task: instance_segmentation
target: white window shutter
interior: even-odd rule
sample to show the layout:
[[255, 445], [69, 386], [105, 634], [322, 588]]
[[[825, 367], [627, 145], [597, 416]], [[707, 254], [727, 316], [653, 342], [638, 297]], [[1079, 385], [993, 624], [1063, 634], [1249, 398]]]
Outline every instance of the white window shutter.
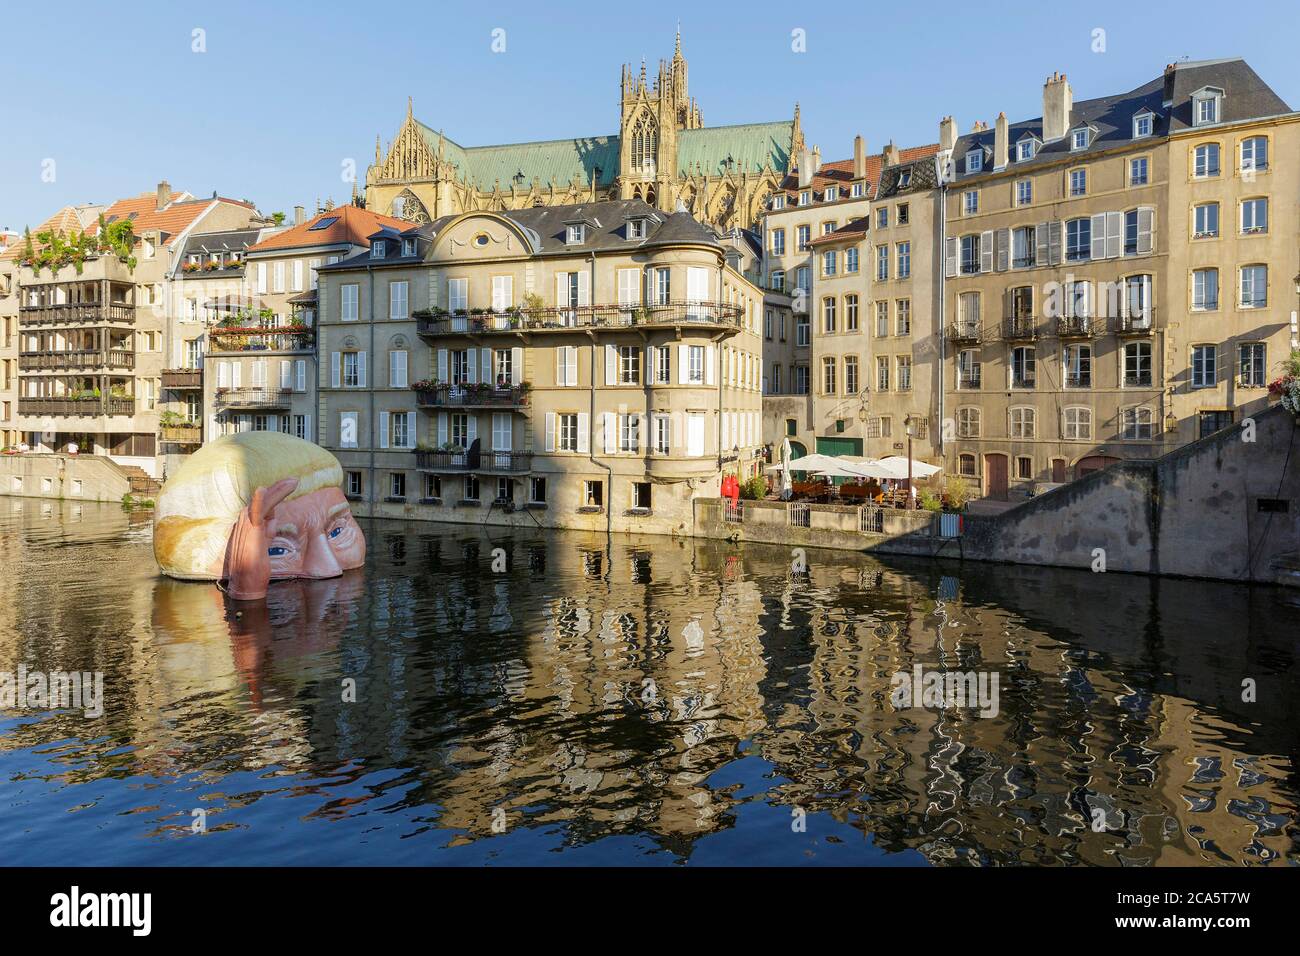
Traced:
[[444, 348], [437, 350], [437, 382], [444, 383], [448, 382], [448, 350]]
[[1048, 264], [1055, 265], [1061, 263], [1063, 222], [1059, 221], [1052, 221], [1048, 224]]
[[295, 389], [300, 392], [306, 392], [306, 362], [303, 358], [295, 361]]
[[646, 346], [642, 366], [642, 381], [646, 384], [651, 384], [655, 381], [654, 368], [655, 348], [652, 346]]
[[590, 448], [590, 417], [588, 413], [582, 412], [578, 412], [578, 432], [577, 437], [579, 453], [588, 453]]
[[617, 380], [617, 372], [618, 354], [615, 346], [607, 344], [605, 350], [605, 385], [610, 386], [615, 384]]
[[335, 351], [331, 353], [330, 367], [331, 369], [331, 387], [336, 388], [341, 387], [341, 352]]
[[467, 445], [472, 446], [477, 437], [477, 415], [472, 413], [467, 416]]
[[1153, 252], [1154, 215], [1155, 211], [1153, 207], [1138, 207], [1138, 225], [1137, 250], [1139, 254]]
[[575, 346], [566, 347], [568, 353], [566, 386], [578, 386], [578, 348]]
[[715, 375], [714, 370], [714, 365], [715, 347], [711, 344], [705, 346], [704, 365], [705, 363], [705, 384], [710, 386], [714, 384]]
[[1106, 237], [1105, 244], [1105, 258], [1116, 258], [1122, 256], [1123, 212], [1109, 212], [1105, 214], [1106, 222], [1105, 233]]
[[1048, 223], [1040, 223], [1035, 225], [1035, 265], [1042, 266], [1048, 264], [1049, 260], [1049, 232]]
[[357, 363], [358, 387], [364, 388], [367, 387], [367, 351], [359, 351], [357, 354]]
[[647, 450], [648, 430], [648, 418], [644, 415], [637, 415], [637, 439], [638, 451], [643, 453]]
[[481, 381], [488, 384], [495, 384], [495, 379], [492, 366], [493, 350], [489, 348], [484, 348], [481, 350], [482, 362], [482, 376]]
[[945, 277], [954, 277], [957, 273], [958, 247], [958, 240], [955, 238], [945, 238]]
[[1007, 227], [996, 231], [995, 238], [996, 261], [995, 265], [996, 271], [1003, 272], [1008, 270], [1010, 262], [1010, 231]]
[[556, 290], [555, 303], [557, 308], [565, 308], [569, 307], [570, 303], [568, 299], [568, 284], [567, 273], [556, 273]]
[[511, 382], [512, 385], [518, 385], [522, 383], [523, 379], [523, 347], [512, 347], [511, 352], [511, 371], [512, 375]]
[[604, 454], [611, 455], [615, 454], [617, 447], [617, 425], [615, 413], [609, 412], [605, 412], [602, 416], [603, 440]]
[[217, 363], [217, 385], [221, 388], [229, 387], [229, 362], [221, 361]]
[[689, 357], [688, 346], [684, 344], [679, 344], [678, 349], [678, 368], [679, 384], [688, 384], [688, 379], [689, 371], [688, 367], [689, 363], [688, 359]]
[[578, 305], [585, 306], [590, 304], [590, 295], [589, 284], [590, 276], [585, 270], [578, 273]]
[[389, 447], [389, 412], [385, 411], [380, 411], [378, 417], [379, 440], [378, 444], [381, 449], [385, 449]]
[[566, 367], [567, 347], [558, 347], [555, 352], [555, 379], [557, 387], [567, 385], [567, 380], [568, 376]]
[[312, 442], [316, 442], [316, 437], [312, 430], [312, 417], [309, 413], [304, 416], [304, 434], [305, 440]]
[[437, 419], [437, 441], [439, 446], [445, 445], [448, 440], [448, 412], [438, 412]]
[[983, 273], [992, 272], [994, 264], [993, 231], [989, 230], [981, 233], [980, 238], [980, 271]]
[[289, 391], [292, 387], [293, 363], [289, 360], [281, 360], [280, 365], [280, 389]]
[[725, 450], [731, 446], [730, 425], [730, 412], [724, 411], [721, 414], [721, 435], [720, 439], [722, 449]]
[[478, 367], [477, 369], [478, 357], [478, 349], [474, 348], [466, 349], [466, 371], [467, 375], [466, 384], [475, 384], [477, 381]]
[[238, 361], [232, 362], [232, 388], [241, 388], [242, 368], [242, 364]]
[[545, 442], [544, 447], [546, 452], [551, 452], [555, 451], [555, 446], [556, 414], [553, 412], [545, 412]]
[[1091, 233], [1090, 258], [1095, 260], [1105, 258], [1105, 243], [1106, 213], [1091, 215], [1091, 223], [1090, 227]]

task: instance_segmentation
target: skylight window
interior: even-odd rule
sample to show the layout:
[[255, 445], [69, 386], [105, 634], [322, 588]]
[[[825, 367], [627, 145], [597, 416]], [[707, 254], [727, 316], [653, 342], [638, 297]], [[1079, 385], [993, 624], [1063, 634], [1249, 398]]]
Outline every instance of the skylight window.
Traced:
[[328, 228], [339, 221], [339, 217], [327, 217], [310, 226], [308, 231], [316, 231]]

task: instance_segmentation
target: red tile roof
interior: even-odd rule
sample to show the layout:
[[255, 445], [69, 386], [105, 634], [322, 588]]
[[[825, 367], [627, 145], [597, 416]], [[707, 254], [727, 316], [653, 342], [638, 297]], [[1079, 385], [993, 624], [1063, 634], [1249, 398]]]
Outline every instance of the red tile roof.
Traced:
[[[334, 244], [346, 242], [362, 246], [368, 246], [368, 237], [385, 225], [403, 231], [414, 226], [411, 222], [380, 214], [350, 204], [346, 204], [320, 213], [300, 225], [277, 233], [249, 247], [247, 251], [251, 253]], [[313, 229], [316, 224], [332, 217], [336, 220], [323, 228]]]
[[[815, 193], [821, 193], [828, 185], [845, 185], [854, 181], [852, 159], [824, 162], [805, 189], [811, 188]], [[865, 180], [868, 184], [868, 198], [874, 198], [875, 192], [883, 166], [883, 152], [865, 156]], [[899, 150], [899, 162], [909, 162], [934, 156], [939, 148], [937, 143]], [[785, 178], [780, 188], [791, 198], [796, 198], [800, 190], [797, 172], [790, 172]]]
[[[163, 244], [167, 245], [201, 216], [214, 201], [242, 206], [250, 209], [254, 208], [250, 203], [222, 197], [212, 198], [188, 198], [188, 193], [176, 191], [172, 193], [170, 203], [161, 210], [156, 208], [156, 193], [152, 192], [114, 202], [103, 213], [106, 223], [133, 217], [133, 232], [138, 236], [147, 231], [158, 230], [164, 234]], [[96, 231], [97, 223], [90, 231]]]
[[[33, 248], [38, 249], [42, 246], [36, 239], [37, 234], [48, 231], [64, 237], [74, 232], [80, 233], [86, 229], [76, 209], [71, 206], [65, 206], [52, 216], [30, 231], [33, 241]], [[21, 237], [0, 254], [0, 260], [11, 260], [20, 258], [26, 251], [25, 237]]]

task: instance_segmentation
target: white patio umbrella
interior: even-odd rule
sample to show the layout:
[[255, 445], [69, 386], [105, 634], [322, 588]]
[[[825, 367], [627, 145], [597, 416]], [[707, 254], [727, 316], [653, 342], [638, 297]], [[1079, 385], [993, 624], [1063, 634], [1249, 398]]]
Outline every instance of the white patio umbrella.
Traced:
[[[913, 459], [911, 463], [912, 474], [914, 478], [928, 478], [943, 470], [942, 467]], [[907, 478], [908, 460], [906, 456], [890, 456], [880, 460], [881, 464], [887, 467], [896, 468], [900, 474], [891, 477]]]
[[855, 463], [847, 462], [841, 462], [826, 465], [814, 470], [812, 474], [828, 477], [851, 477], [855, 478], [868, 477], [859, 469], [854, 467]]
[[769, 466], [769, 470], [778, 471], [787, 469], [793, 471], [815, 472], [822, 467], [842, 463], [841, 459], [831, 456], [814, 453], [776, 465]]

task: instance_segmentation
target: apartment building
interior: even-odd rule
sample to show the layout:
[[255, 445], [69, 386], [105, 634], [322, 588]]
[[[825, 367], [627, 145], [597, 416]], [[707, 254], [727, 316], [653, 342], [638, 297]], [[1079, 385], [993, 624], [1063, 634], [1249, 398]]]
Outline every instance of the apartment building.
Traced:
[[215, 312], [208, 323], [202, 381], [202, 404], [207, 416], [206, 440], [224, 434], [252, 430], [276, 430], [314, 441], [318, 373], [316, 343], [318, 269], [368, 251], [370, 235], [380, 228], [407, 228], [410, 224], [351, 205], [326, 208], [307, 220], [302, 207], [296, 207], [292, 227], [265, 231], [238, 257], [242, 284], [233, 299], [209, 303]]
[[360, 513], [378, 516], [660, 533], [691, 533], [694, 497], [718, 494], [723, 470], [745, 477], [761, 472], [762, 292], [728, 261], [729, 246], [684, 211], [667, 215], [640, 200], [615, 200], [510, 211], [461, 213], [421, 226], [384, 227], [372, 235], [369, 251], [320, 270], [318, 329], [321, 359], [319, 441], [338, 455], [345, 472], [345, 490]]
[[1296, 116], [1241, 59], [1171, 64], [1161, 76], [1127, 93], [1076, 102], [1066, 76], [1055, 74], [1044, 83], [1042, 117], [1011, 123], [1004, 115], [960, 137], [950, 116], [940, 124], [940, 164], [945, 181], [943, 418], [952, 424], [943, 450], [947, 467], [998, 499], [1017, 498], [1127, 458], [1153, 458], [1267, 403], [1266, 378], [1292, 347], [1282, 278], [1297, 267], [1296, 171], [1273, 169], [1268, 157], [1294, 143]]
[[249, 203], [217, 197], [203, 200], [173, 189], [164, 181], [152, 192], [114, 202], [98, 212], [90, 226], [35, 238], [30, 253], [23, 242], [15, 270], [19, 333], [18, 432], [33, 451], [55, 451], [75, 443], [82, 452], [106, 456], [154, 477], [161, 476], [157, 438], [160, 421], [161, 373], [165, 363], [164, 346], [169, 318], [164, 289], [179, 244], [195, 228], [230, 228], [248, 224], [256, 212]]

